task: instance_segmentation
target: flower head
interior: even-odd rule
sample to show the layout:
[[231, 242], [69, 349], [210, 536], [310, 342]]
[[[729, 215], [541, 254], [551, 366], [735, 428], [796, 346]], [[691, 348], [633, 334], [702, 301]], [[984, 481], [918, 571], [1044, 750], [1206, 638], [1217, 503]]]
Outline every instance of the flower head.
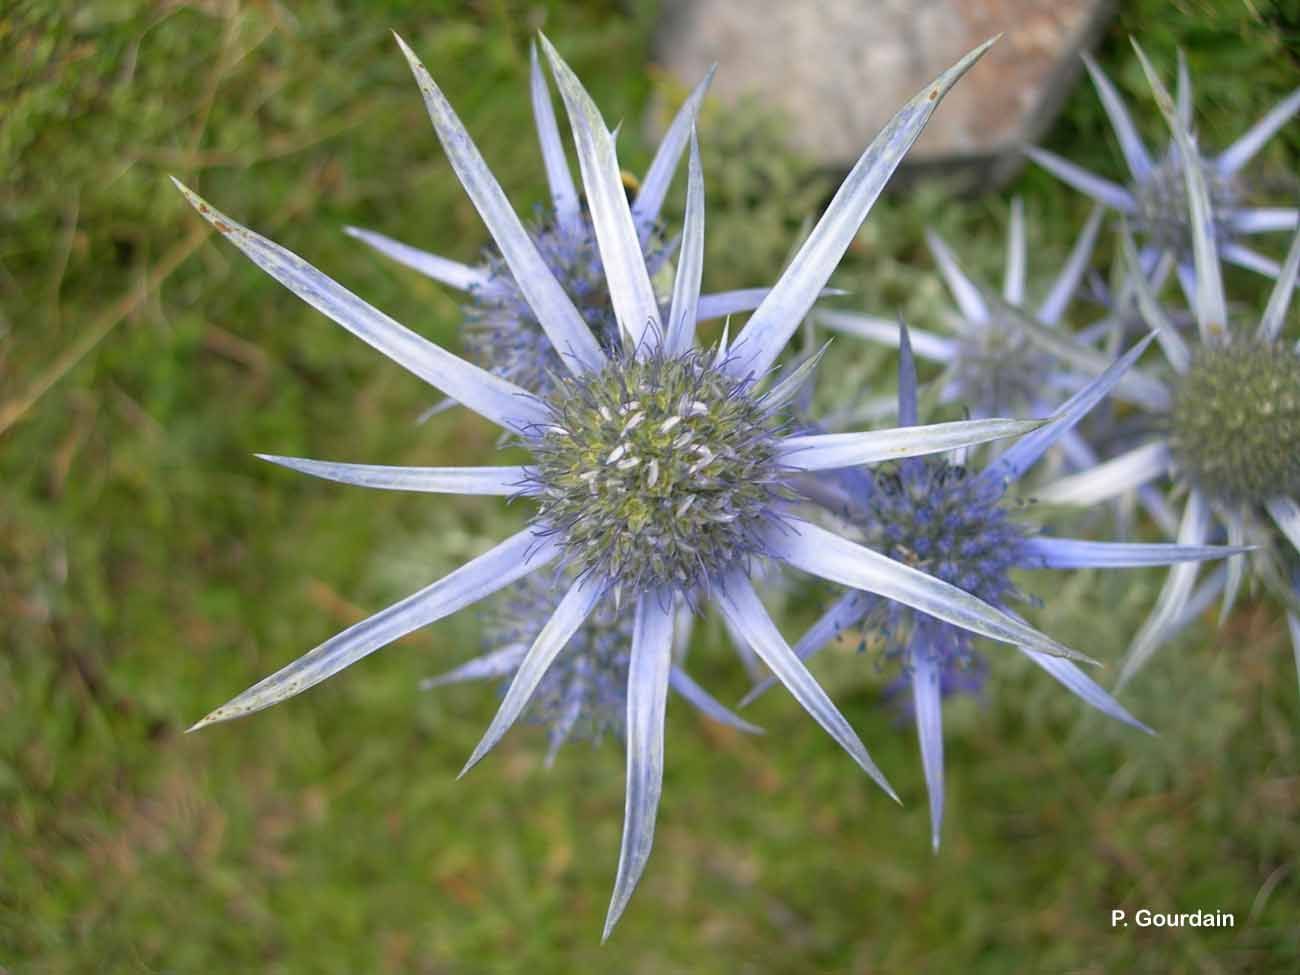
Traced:
[[552, 420], [535, 443], [536, 463], [529, 474], [539, 513], [560, 539], [565, 559], [585, 574], [594, 573], [610, 581], [616, 591], [638, 592], [666, 587], [688, 594], [728, 569], [764, 552], [764, 536], [779, 523], [782, 500], [793, 496], [782, 486], [786, 469], [778, 460], [782, 423], [776, 411], [748, 392], [748, 384], [725, 373], [704, 352], [693, 350], [676, 357], [655, 356], [613, 362], [601, 372], [565, 378], [551, 400]]
[[1186, 480], [1223, 508], [1264, 505], [1275, 496], [1300, 497], [1300, 354], [1280, 343], [1258, 341], [1251, 337], [1234, 337], [1222, 343], [1193, 350], [1186, 364], [1186, 370], [1172, 386], [1168, 425], [1168, 439], [1172, 462]]
[[[703, 251], [703, 181], [697, 148], [692, 137], [681, 253], [666, 317], [652, 286], [636, 221], [626, 198], [611, 132], [573, 72], [542, 39], [568, 113], [611, 306], [623, 345], [615, 353], [603, 347], [545, 261], [446, 99], [415, 55], [402, 43], [442, 145], [569, 378], [548, 392], [536, 394], [447, 352], [400, 325], [290, 252], [243, 227], [183, 189], [199, 212], [266, 271], [314, 307], [444, 393], [514, 434], [537, 461], [529, 467], [397, 468], [272, 457], [305, 473], [376, 488], [535, 497], [539, 507], [526, 528], [447, 576], [328, 640], [207, 715], [195, 728], [249, 714], [298, 694], [391, 642], [559, 561], [577, 571], [520, 661], [499, 710], [465, 767], [476, 765], [525, 711], [549, 668], [609, 593], [619, 592], [633, 615], [626, 702], [627, 789], [623, 843], [605, 934], [619, 918], [648, 860], [662, 779], [664, 712], [672, 668], [676, 608], [681, 600], [708, 600], [860, 767], [893, 794], [858, 737], [785, 641], [756, 594], [748, 572], [755, 554], [904, 603], [935, 618], [1047, 655], [1080, 656], [1010, 615], [960, 589], [799, 518], [766, 480], [784, 469], [793, 492], [801, 474], [916, 456], [1027, 432], [1041, 422], [990, 419], [859, 433], [785, 435], [766, 418], [796, 393], [811, 371], [800, 369], [766, 389], [764, 383], [788, 340], [813, 305], [888, 179], [944, 95], [988, 46], [975, 50], [907, 103], [875, 138], [736, 340], [704, 357], [694, 347]], [[595, 489], [601, 536], [589, 535], [574, 505]], [[661, 522], [686, 508], [671, 531]], [[683, 423], [693, 440], [679, 443]]]
[[[1226, 261], [1275, 278], [1280, 270], [1276, 262], [1243, 244], [1242, 239], [1251, 235], [1297, 227], [1300, 210], [1249, 206], [1249, 190], [1242, 177], [1243, 168], [1281, 127], [1300, 109], [1300, 88], [1286, 97], [1227, 148], [1214, 156], [1201, 153], [1192, 134], [1192, 87], [1185, 59], [1180, 50], [1178, 61], [1178, 88], [1173, 110], [1188, 138], [1171, 140], [1163, 153], [1154, 157], [1142, 140], [1124, 102], [1108, 77], [1092, 59], [1084, 54], [1085, 63], [1120, 146], [1131, 179], [1125, 187], [1095, 175], [1053, 153], [1035, 147], [1025, 151], [1035, 162], [1098, 202], [1127, 216], [1146, 240], [1141, 254], [1143, 268], [1149, 273], [1164, 253], [1174, 257], [1179, 278], [1189, 298], [1195, 290], [1194, 227], [1185, 201], [1192, 182], [1202, 185], [1212, 213], [1206, 226]], [[1162, 84], [1149, 72], [1153, 89]]]
[[[1017, 442], [983, 470], [973, 471], [963, 463], [937, 457], [906, 459], [894, 467], [870, 471], [831, 511], [866, 540], [867, 548], [885, 553], [1000, 607], [1022, 597], [1011, 576], [1012, 570], [1127, 567], [1184, 563], [1231, 554], [1235, 549], [1196, 545], [1156, 545], [1096, 542], [1040, 535], [1034, 528], [1016, 520], [1019, 509], [1005, 493], [1054, 443], [1074, 427], [1117, 383], [1151, 340], [1145, 339], [1070, 399], [1048, 424]], [[900, 603], [858, 590], [849, 590], [808, 632], [794, 650], [807, 660], [845, 628], [861, 624], [882, 632], [887, 657], [899, 663], [902, 684], [909, 685], [930, 800], [933, 847], [939, 846], [944, 807], [941, 700], [945, 693], [972, 685], [970, 675], [984, 672], [969, 631]], [[1071, 661], [1020, 646], [1025, 654], [1073, 693], [1098, 710], [1139, 729], [1148, 730]], [[917, 422], [916, 378], [906, 328], [900, 328], [899, 417], [904, 424]], [[748, 699], [767, 689], [764, 683]]]

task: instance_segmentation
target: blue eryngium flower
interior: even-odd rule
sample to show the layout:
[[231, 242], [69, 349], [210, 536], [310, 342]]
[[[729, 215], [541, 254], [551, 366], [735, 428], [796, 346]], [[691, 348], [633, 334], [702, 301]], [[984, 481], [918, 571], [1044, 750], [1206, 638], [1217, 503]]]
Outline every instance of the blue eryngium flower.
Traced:
[[681, 252], [667, 320], [663, 321], [620, 175], [613, 136], [578, 79], [543, 37], [543, 45], [566, 104], [610, 300], [623, 342], [615, 351], [603, 348], [545, 262], [447, 100], [414, 54], [402, 43], [441, 143], [567, 374], [549, 395], [537, 395], [447, 352], [394, 321], [292, 253], [243, 227], [182, 187], [190, 202], [231, 242], [299, 297], [442, 392], [514, 434], [536, 459], [531, 466], [471, 468], [400, 468], [269, 457], [309, 474], [368, 487], [532, 498], [539, 506], [528, 527], [448, 575], [322, 644], [210, 713], [194, 727], [248, 715], [304, 691], [391, 642], [557, 562], [578, 573], [522, 659], [496, 716], [465, 767], [476, 764], [524, 711], [552, 662], [610, 592], [628, 602], [634, 615], [627, 685], [627, 789], [623, 840], [606, 936], [625, 907], [649, 855], [662, 778], [664, 711], [672, 664], [673, 618], [677, 600], [711, 601], [814, 717], [884, 789], [893, 794], [854, 731], [789, 647], [756, 595], [748, 573], [753, 560], [766, 558], [903, 603], [935, 618], [1049, 655], [1080, 656], [1012, 616], [949, 584], [795, 517], [786, 499], [802, 472], [848, 467], [945, 450], [1027, 432], [1042, 423], [995, 419], [861, 433], [789, 436], [782, 431], [781, 409], [812, 371], [804, 368], [764, 391], [762, 382], [823, 288], [888, 179], [942, 98], [989, 45], [974, 50], [906, 104], [867, 148], [798, 252], [731, 346], [704, 353], [694, 346], [703, 250], [703, 181], [696, 142], [692, 141]]
[[[1275, 278], [1280, 270], [1275, 261], [1240, 243], [1248, 235], [1295, 228], [1300, 217], [1300, 210], [1248, 206], [1244, 201], [1248, 197], [1240, 172], [1259, 150], [1300, 108], [1300, 88], [1288, 95], [1225, 150], [1214, 156], [1203, 155], [1193, 139], [1171, 140], [1162, 157], [1151, 156], [1117, 90], [1097, 64], [1085, 54], [1085, 63], [1120, 146], [1131, 180], [1125, 187], [1096, 175], [1053, 153], [1035, 147], [1025, 150], [1031, 159], [1086, 195], [1126, 216], [1146, 238], [1142, 253], [1143, 267], [1150, 272], [1163, 253], [1174, 256], [1179, 279], [1189, 299], [1195, 289], [1192, 228], [1184, 201], [1189, 174], [1202, 182], [1213, 205], [1211, 227], [1224, 260]], [[1178, 61], [1178, 85], [1175, 110], [1180, 125], [1190, 133], [1192, 128], [1192, 90], [1186, 62], [1180, 50]]]
[[[1052, 421], [1016, 442], [980, 472], [942, 457], [911, 458], [870, 471], [863, 478], [837, 478], [840, 499], [825, 493], [820, 497], [840, 519], [855, 527], [869, 548], [962, 589], [991, 605], [1004, 606], [1020, 595], [1011, 577], [1011, 570], [1135, 567], [1189, 562], [1228, 555], [1240, 549], [1198, 545], [1108, 543], [1044, 536], [1013, 518], [1016, 510], [1005, 498], [1006, 491], [1059, 439], [1068, 433], [1117, 383], [1151, 340], [1142, 341], [1064, 404]], [[930, 803], [933, 848], [938, 850], [944, 806], [941, 701], [945, 688], [961, 682], [960, 675], [977, 667], [971, 631], [876, 593], [851, 588], [813, 625], [794, 649], [805, 661], [830, 643], [842, 630], [863, 623], [880, 628], [888, 655], [901, 663], [904, 678], [910, 685]], [[1072, 662], [1021, 644], [1018, 648], [1078, 697], [1104, 713], [1137, 728], [1150, 731]], [[908, 332], [900, 327], [899, 421], [905, 425], [918, 423], [917, 381]], [[746, 702], [766, 690], [770, 681], [756, 687]]]
[[[1040, 499], [1061, 503], [1092, 504], [1138, 489], [1145, 490], [1169, 473], [1188, 497], [1176, 535], [1181, 543], [1198, 544], [1210, 537], [1216, 520], [1231, 544], [1256, 543], [1255, 576], [1286, 600], [1292, 639], [1300, 666], [1300, 594], [1272, 550], [1277, 531], [1300, 551], [1300, 347], [1281, 335], [1300, 264], [1300, 233], [1294, 240], [1254, 333], [1230, 329], [1219, 260], [1221, 243], [1215, 231], [1215, 211], [1207, 182], [1194, 172], [1187, 181], [1186, 221], [1191, 229], [1195, 279], [1192, 305], [1198, 329], [1185, 337], [1175, 327], [1147, 283], [1135, 245], [1126, 230], [1123, 242], [1142, 313], [1157, 335], [1171, 374], [1160, 386], [1163, 408], [1153, 412], [1153, 433], [1143, 443], [1092, 470], [1066, 478], [1040, 492]], [[1152, 612], [1130, 647], [1116, 685], [1122, 688], [1169, 639], [1222, 592], [1221, 619], [1230, 613], [1244, 577], [1247, 560], [1238, 556], [1196, 588], [1197, 566], [1183, 565], [1173, 568]], [[1177, 145], [1189, 154], [1194, 146], [1184, 117], [1139, 48], [1138, 54]]]
[[[471, 266], [421, 250], [369, 230], [349, 226], [346, 231], [396, 261], [467, 294], [465, 342], [471, 361], [533, 393], [546, 393], [553, 377], [564, 371], [556, 351], [506, 260], [496, 247], [486, 247], [482, 265]], [[534, 43], [530, 52], [530, 88], [532, 109], [551, 198], [549, 207], [542, 209], [528, 234], [546, 266], [563, 288], [604, 351], [611, 352], [622, 344], [612, 307], [590, 210], [576, 190], [553, 109], [552, 98]], [[670, 249], [659, 230], [659, 213], [691, 132], [691, 126], [713, 76], [712, 69], [688, 97], [667, 130], [631, 202], [632, 217], [652, 283], [668, 261]], [[751, 311], [767, 292], [762, 288], [699, 295], [695, 312], [696, 322]], [[669, 296], [659, 293], [661, 312]]]

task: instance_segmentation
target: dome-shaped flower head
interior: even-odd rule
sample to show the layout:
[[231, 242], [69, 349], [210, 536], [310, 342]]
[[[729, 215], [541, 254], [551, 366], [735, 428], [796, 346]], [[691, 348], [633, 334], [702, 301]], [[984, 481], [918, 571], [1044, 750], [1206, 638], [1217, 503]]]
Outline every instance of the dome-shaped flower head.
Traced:
[[[545, 725], [549, 734], [545, 766], [551, 767], [561, 746], [573, 739], [597, 742], [607, 734], [625, 737], [628, 679], [634, 620], [629, 610], [607, 595], [593, 610], [539, 682], [525, 714], [535, 723]], [[561, 597], [573, 580], [555, 580], [545, 573], [535, 573], [499, 592], [490, 608], [484, 626], [485, 652], [448, 672], [421, 682], [423, 690], [472, 681], [513, 679], [534, 641], [558, 608]], [[685, 601], [680, 601], [675, 614], [676, 631], [673, 643], [675, 660], [669, 675], [669, 687], [705, 717], [748, 733], [759, 733], [763, 730], [733, 714], [688, 675], [680, 658], [687, 648], [694, 617]]]
[[[1193, 306], [1197, 332], [1185, 336], [1178, 331], [1148, 285], [1134, 243], [1126, 232], [1124, 244], [1143, 313], [1156, 333], [1170, 373], [1161, 381], [1163, 407], [1148, 414], [1148, 436], [1137, 446], [1090, 471], [1068, 477], [1039, 492], [1041, 499], [1058, 503], [1092, 504], [1152, 485], [1169, 473], [1187, 498], [1177, 531], [1179, 542], [1196, 545], [1211, 537], [1216, 521], [1231, 544], [1253, 543], [1260, 549], [1252, 560], [1256, 577], [1287, 601], [1293, 639], [1300, 602], [1273, 545], [1278, 533], [1300, 550], [1300, 348], [1281, 334], [1300, 265], [1300, 234], [1294, 239], [1262, 316], [1254, 328], [1230, 328], [1219, 262], [1220, 242], [1213, 228], [1213, 204], [1207, 182], [1194, 172], [1187, 182], [1187, 207], [1195, 267]], [[1223, 595], [1221, 618], [1231, 611], [1247, 566], [1240, 556], [1196, 588], [1197, 566], [1183, 565], [1173, 568], [1150, 616], [1129, 649], [1117, 686], [1123, 687], [1165, 642], [1188, 621], [1190, 609], [1207, 605], [1218, 593]], [[1178, 145], [1190, 152], [1192, 138], [1181, 113], [1139, 49], [1138, 53]]]
[[[1020, 596], [1011, 570], [1135, 567], [1189, 562], [1226, 555], [1239, 550], [1201, 545], [1111, 543], [1045, 536], [1015, 518], [1020, 509], [1005, 493], [1050, 447], [1070, 431], [1117, 383], [1151, 340], [1141, 342], [1066, 402], [1051, 422], [1016, 442], [982, 470], [974, 471], [955, 458], [919, 457], [877, 467], [858, 480], [839, 479], [840, 498], [825, 492], [820, 499], [871, 549], [977, 596], [982, 602], [1004, 608]], [[910, 690], [930, 802], [933, 848], [939, 847], [944, 804], [941, 700], [946, 692], [972, 685], [967, 676], [983, 672], [973, 644], [972, 631], [874, 592], [854, 587], [836, 600], [793, 649], [802, 660], [812, 657], [846, 629], [861, 625], [882, 633], [886, 656], [897, 663]], [[1148, 730], [1071, 661], [1020, 644], [1019, 649], [1074, 694], [1102, 712], [1141, 730]], [[907, 330], [900, 329], [899, 421], [906, 426], [918, 422], [917, 382]], [[765, 690], [770, 681], [755, 688], [746, 701]]]
[[[1189, 299], [1196, 289], [1192, 231], [1185, 202], [1189, 174], [1204, 184], [1213, 209], [1210, 230], [1225, 261], [1276, 278], [1278, 263], [1245, 245], [1241, 240], [1253, 234], [1296, 228], [1300, 210], [1252, 206], [1249, 189], [1242, 177], [1243, 168], [1281, 127], [1300, 109], [1300, 88], [1288, 95], [1224, 150], [1211, 156], [1201, 152], [1194, 138], [1170, 141], [1162, 155], [1153, 155], [1145, 145], [1119, 93], [1100, 67], [1085, 53], [1085, 63], [1117, 139], [1129, 173], [1129, 182], [1124, 186], [1094, 174], [1055, 154], [1035, 147], [1025, 150], [1029, 157], [1067, 183], [1106, 206], [1125, 215], [1143, 235], [1142, 265], [1149, 273], [1163, 253], [1173, 254], [1179, 279]], [[1192, 87], [1185, 59], [1180, 50], [1178, 61], [1178, 86], [1175, 110], [1179, 123], [1190, 133], [1192, 126]]]
[[[402, 264], [467, 294], [465, 345], [471, 361], [529, 391], [548, 392], [553, 376], [563, 372], [558, 355], [503, 254], [495, 245], [485, 248], [481, 265], [472, 266], [418, 249], [370, 230], [348, 226], [347, 233]], [[552, 98], [534, 43], [529, 54], [531, 103], [550, 195], [549, 205], [540, 209], [528, 233], [543, 262], [568, 295], [604, 352], [617, 348], [621, 341], [612, 309], [590, 210], [575, 188], [553, 107]], [[688, 97], [666, 131], [642, 180], [636, 185], [631, 210], [649, 276], [654, 282], [670, 257], [670, 247], [660, 231], [659, 214], [713, 74], [712, 69]], [[697, 322], [752, 310], [766, 292], [762, 289], [745, 289], [700, 295], [695, 312]], [[659, 294], [661, 313], [668, 296]]]
[[184, 189], [191, 202], [223, 235], [303, 300], [453, 399], [512, 433], [534, 460], [514, 467], [401, 468], [273, 458], [308, 474], [376, 488], [524, 497], [537, 505], [527, 527], [450, 574], [334, 637], [210, 713], [196, 727], [247, 715], [298, 694], [393, 641], [553, 564], [573, 573], [573, 581], [525, 653], [491, 725], [465, 767], [475, 765], [521, 715], [553, 662], [606, 596], [612, 595], [633, 613], [626, 710], [627, 788], [623, 840], [606, 935], [625, 907], [649, 855], [662, 778], [665, 704], [672, 669], [675, 608], [679, 600], [713, 604], [826, 731], [892, 795], [859, 738], [790, 648], [755, 593], [749, 568], [764, 557], [901, 602], [940, 620], [1049, 655], [1081, 656], [959, 588], [796, 517], [790, 502], [804, 473], [894, 460], [1025, 433], [1041, 422], [989, 419], [858, 433], [787, 435], [781, 409], [810, 375], [802, 368], [770, 387], [766, 381], [786, 343], [811, 308], [888, 179], [944, 95], [988, 46], [973, 51], [907, 103], [870, 144], [798, 251], [732, 345], [703, 352], [694, 337], [703, 256], [703, 176], [692, 138], [681, 252], [666, 321], [650, 282], [639, 234], [624, 191], [612, 133], [575, 75], [542, 39], [568, 113], [620, 345], [604, 348], [542, 257], [455, 113], [414, 53], [402, 43], [445, 151], [565, 370], [549, 393], [535, 394], [447, 352], [400, 325], [292, 253], [243, 227]]

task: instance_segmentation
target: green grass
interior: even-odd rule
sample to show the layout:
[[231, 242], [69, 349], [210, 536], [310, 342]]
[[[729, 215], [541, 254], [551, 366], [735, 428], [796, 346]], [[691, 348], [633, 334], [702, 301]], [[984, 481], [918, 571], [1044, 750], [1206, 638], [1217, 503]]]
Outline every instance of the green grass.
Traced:
[[[544, 194], [525, 96], [528, 37], [543, 24], [612, 119], [627, 118], [620, 144], [628, 169], [643, 170], [651, 150], [639, 124], [656, 89], [671, 103], [681, 89], [646, 72], [653, 8], [615, 3], [485, 3], [130, 5], [9, 5], [0, 15], [0, 301], [0, 972], [71, 972], [1171, 972], [1293, 971], [1300, 962], [1300, 720], [1295, 673], [1275, 603], [1247, 599], [1222, 630], [1210, 618], [1159, 656], [1124, 700], [1161, 734], [1144, 738], [1097, 716], [1008, 651], [991, 646], [988, 695], [948, 707], [949, 818], [941, 856], [932, 856], [915, 738], [878, 705], [882, 675], [845, 645], [816, 668], [906, 801], [894, 808], [782, 693], [754, 707], [768, 736], [748, 740], [672, 707], [664, 798], [651, 866], [611, 943], [597, 945], [617, 855], [623, 797], [621, 749], [571, 745], [548, 774], [536, 729], [517, 730], [468, 778], [454, 778], [497, 704], [486, 686], [419, 694], [415, 682], [474, 653], [478, 621], [467, 612], [376, 655], [306, 696], [248, 720], [185, 737], [189, 722], [323, 638], [463, 561], [520, 523], [523, 514], [490, 501], [361, 492], [276, 470], [250, 457], [255, 450], [390, 463], [487, 463], [497, 434], [463, 411], [414, 427], [431, 392], [293, 298], [205, 231], [164, 178], [173, 173], [425, 334], [456, 348], [457, 302], [447, 291], [379, 260], [339, 232], [354, 222], [469, 260], [486, 237], [439, 149], [388, 28], [397, 28], [426, 60], [520, 208]], [[1135, 33], [1167, 73], [1177, 44], [1189, 50], [1205, 144], [1221, 145], [1298, 81], [1293, 3], [1126, 2], [1100, 53], [1154, 137], [1162, 131], [1125, 38]], [[708, 288], [771, 281], [803, 218], [830, 187], [779, 148], [779, 125], [710, 108], [703, 124], [711, 238]], [[991, 281], [999, 268], [1007, 195], [955, 202], [932, 190], [881, 202], [837, 278], [864, 308], [902, 310], [922, 325], [942, 300], [920, 233], [932, 223]], [[1151, 604], [1158, 573], [1052, 578], [1034, 622], [1061, 639], [1114, 660]], [[1087, 206], [1039, 172], [1023, 175], [1039, 278], [1068, 247]], [[1080, 86], [1048, 143], [1115, 175], [1119, 161], [1092, 92]], [[1110, 930], [1111, 907], [1235, 912], [1233, 931]], [[746, 688], [714, 620], [692, 655], [697, 676], [727, 702]], [[1294, 199], [1300, 128], [1293, 123], [1264, 154], [1259, 170]], [[809, 621], [823, 596], [795, 594], [786, 633]], [[1260, 282], [1232, 275], [1233, 297], [1259, 303]], [[882, 383], [893, 363], [883, 355], [863, 367]]]

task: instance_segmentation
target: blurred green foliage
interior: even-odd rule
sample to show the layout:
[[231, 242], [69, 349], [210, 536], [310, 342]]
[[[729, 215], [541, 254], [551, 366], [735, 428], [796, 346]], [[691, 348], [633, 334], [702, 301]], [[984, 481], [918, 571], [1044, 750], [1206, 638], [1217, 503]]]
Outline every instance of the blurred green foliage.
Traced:
[[[950, 819], [941, 856], [931, 856], [915, 738], [878, 704], [882, 674], [846, 645], [818, 670], [906, 800], [901, 810], [884, 800], [788, 698], [775, 693], [753, 710], [770, 734], [750, 741], [674, 707], [656, 849], [643, 884], [609, 946], [596, 944], [617, 855], [623, 796], [621, 749], [570, 747], [546, 774], [536, 731], [518, 730], [468, 779], [453, 779], [497, 703], [485, 687], [419, 695], [415, 683], [474, 652], [478, 625], [471, 612], [407, 639], [289, 705], [194, 737], [180, 733], [196, 717], [323, 638], [481, 551], [522, 519], [494, 501], [360, 492], [265, 466], [255, 450], [398, 464], [487, 463], [497, 433], [464, 411], [414, 426], [431, 392], [320, 317], [205, 232], [164, 178], [172, 173], [430, 337], [456, 347], [457, 299], [376, 257], [340, 233], [352, 222], [470, 261], [486, 236], [436, 143], [388, 29], [398, 29], [427, 62], [521, 210], [545, 193], [525, 99], [528, 38], [543, 25], [622, 131], [624, 165], [640, 172], [651, 155], [640, 121], [657, 92], [671, 104], [682, 92], [648, 71], [653, 4], [587, 3], [93, 2], [6, 4], [0, 20], [0, 516], [0, 969], [16, 972], [319, 972], [1294, 971], [1300, 963], [1300, 769], [1295, 675], [1275, 605], [1247, 601], [1221, 630], [1208, 620], [1156, 660], [1125, 701], [1162, 734], [1147, 740], [1088, 712], [1056, 685], [993, 646], [987, 697], [947, 709]], [[1154, 139], [1163, 135], [1126, 38], [1135, 34], [1167, 74], [1178, 44], [1189, 52], [1204, 144], [1222, 145], [1298, 81], [1295, 4], [1262, 0], [1126, 1], [1100, 53]], [[832, 187], [780, 147], [779, 121], [710, 107], [702, 123], [711, 234], [706, 288], [770, 282], [807, 216]], [[926, 188], [879, 204], [837, 279], [861, 308], [902, 311], [921, 325], [943, 301], [920, 229], [934, 225], [988, 281], [998, 280], [1006, 197], [954, 201]], [[1114, 659], [1150, 605], [1160, 574], [1081, 573], [1053, 580], [1034, 622], [1067, 642]], [[1048, 274], [1069, 246], [1087, 205], [1040, 172], [1025, 172], [1033, 269]], [[1115, 176], [1120, 164], [1093, 92], [1080, 86], [1047, 145]], [[1234, 931], [1109, 929], [1111, 907], [1235, 912]], [[746, 686], [713, 621], [694, 652], [696, 674], [726, 701]], [[1294, 123], [1271, 144], [1256, 170], [1294, 197], [1300, 130]], [[791, 635], [816, 612], [818, 594], [804, 594], [785, 627]], [[1258, 301], [1259, 281], [1233, 276], [1234, 295]], [[887, 390], [892, 362], [883, 354], [866, 365]]]

